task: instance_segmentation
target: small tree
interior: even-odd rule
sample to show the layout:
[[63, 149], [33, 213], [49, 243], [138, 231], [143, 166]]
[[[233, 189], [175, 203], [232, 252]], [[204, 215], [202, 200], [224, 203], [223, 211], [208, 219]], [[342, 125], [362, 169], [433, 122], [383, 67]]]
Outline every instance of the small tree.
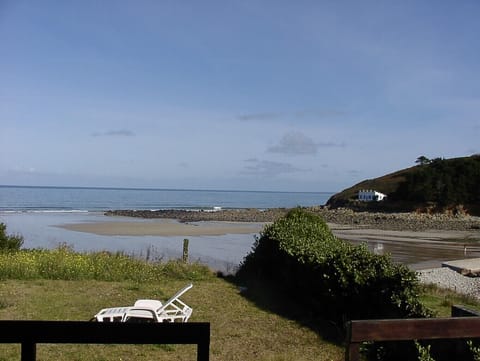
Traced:
[[418, 157], [416, 161], [414, 162], [420, 165], [425, 165], [431, 163], [431, 160], [426, 157], [422, 155], [423, 156]]
[[0, 252], [3, 251], [15, 251], [19, 250], [22, 246], [24, 241], [23, 237], [20, 235], [7, 235], [6, 230], [6, 226], [4, 223], [0, 223]]

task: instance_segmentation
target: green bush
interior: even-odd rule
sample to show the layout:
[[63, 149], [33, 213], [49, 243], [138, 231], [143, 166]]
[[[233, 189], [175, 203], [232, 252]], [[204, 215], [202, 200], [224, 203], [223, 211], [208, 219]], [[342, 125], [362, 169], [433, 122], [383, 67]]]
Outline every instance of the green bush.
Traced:
[[415, 274], [405, 266], [393, 263], [388, 256], [375, 255], [369, 251], [365, 245], [354, 246], [335, 237], [321, 218], [302, 209], [298, 208], [289, 212], [285, 217], [266, 227], [255, 243], [253, 251], [246, 257], [239, 270], [237, 276], [244, 281], [264, 281], [278, 289], [291, 299], [302, 304], [313, 318], [328, 318], [343, 327], [345, 321], [353, 319], [369, 319], [415, 317], [423, 317], [431, 315], [419, 301], [419, 285]]
[[7, 228], [5, 224], [4, 223], [0, 223], [0, 251], [14, 251], [18, 250], [22, 247], [24, 240], [22, 236], [20, 235], [7, 235], [6, 228]]

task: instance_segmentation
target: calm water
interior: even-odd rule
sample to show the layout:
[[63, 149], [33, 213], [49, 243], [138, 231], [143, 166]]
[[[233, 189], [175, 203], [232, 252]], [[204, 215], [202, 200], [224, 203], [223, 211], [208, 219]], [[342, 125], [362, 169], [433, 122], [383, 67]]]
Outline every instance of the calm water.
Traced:
[[[181, 257], [184, 237], [133, 236], [102, 236], [66, 230], [56, 226], [68, 223], [115, 221], [126, 220], [118, 217], [105, 217], [101, 211], [113, 209], [213, 209], [213, 207], [232, 208], [268, 208], [323, 205], [333, 193], [260, 192], [135, 189], [76, 188], [50, 187], [22, 187], [0, 186], [0, 222], [7, 224], [7, 233], [20, 233], [24, 238], [24, 248], [54, 248], [63, 243], [67, 243], [78, 251], [95, 251], [99, 250], [122, 251], [141, 257], [149, 253], [159, 258], [168, 259]], [[189, 237], [190, 259], [205, 263], [215, 269], [229, 272], [234, 270], [251, 249], [255, 239], [256, 234], [230, 234], [222, 236], [211, 236]], [[145, 220], [128, 218], [129, 221], [145, 222]]]
[[231, 208], [273, 208], [303, 206], [324, 205], [333, 192], [264, 192], [242, 191], [214, 191], [192, 190], [146, 189], [92, 188], [40, 187], [26, 187], [0, 186], [0, 211], [22, 211], [26, 212], [43, 211], [67, 211], [71, 212], [88, 211], [100, 211], [118, 209], [142, 209], [146, 210], [159, 209], [210, 209], [214, 207]]
[[[151, 236], [105, 236], [73, 231], [57, 227], [64, 224], [91, 222], [116, 222], [128, 220], [130, 222], [148, 222], [153, 220], [145, 220], [134, 218], [108, 217], [96, 212], [79, 213], [71, 212], [48, 212], [0, 213], [0, 222], [7, 224], [7, 233], [20, 233], [24, 238], [24, 248], [40, 248], [53, 249], [64, 243], [70, 245], [77, 251], [97, 251], [106, 250], [115, 252], [120, 251], [142, 258], [146, 256], [147, 252], [155, 258], [168, 259], [181, 259], [183, 247], [183, 236], [171, 236], [167, 237]], [[255, 238], [255, 234], [230, 234], [219, 236], [203, 236], [189, 237], [189, 250], [190, 260], [207, 264], [214, 269], [229, 272], [235, 269], [252, 248]]]

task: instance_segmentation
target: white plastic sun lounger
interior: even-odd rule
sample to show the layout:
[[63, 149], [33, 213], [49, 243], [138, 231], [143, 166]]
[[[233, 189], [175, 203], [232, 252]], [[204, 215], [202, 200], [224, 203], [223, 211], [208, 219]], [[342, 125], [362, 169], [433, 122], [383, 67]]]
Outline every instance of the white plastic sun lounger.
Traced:
[[193, 287], [191, 283], [179, 291], [167, 301], [163, 305], [161, 301], [144, 299], [137, 300], [133, 306], [108, 308], [102, 309], [94, 316], [93, 320], [100, 322], [177, 322], [187, 322], [193, 312], [192, 308], [179, 299], [183, 294]]

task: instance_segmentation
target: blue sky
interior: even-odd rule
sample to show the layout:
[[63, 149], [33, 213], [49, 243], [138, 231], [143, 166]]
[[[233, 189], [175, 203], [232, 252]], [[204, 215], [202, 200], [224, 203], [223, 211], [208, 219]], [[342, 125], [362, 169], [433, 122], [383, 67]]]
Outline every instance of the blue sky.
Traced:
[[480, 29], [478, 1], [208, 1], [45, 1], [0, 0], [0, 184], [301, 191], [338, 191], [360, 181], [414, 165], [417, 156], [452, 158], [480, 152]]

